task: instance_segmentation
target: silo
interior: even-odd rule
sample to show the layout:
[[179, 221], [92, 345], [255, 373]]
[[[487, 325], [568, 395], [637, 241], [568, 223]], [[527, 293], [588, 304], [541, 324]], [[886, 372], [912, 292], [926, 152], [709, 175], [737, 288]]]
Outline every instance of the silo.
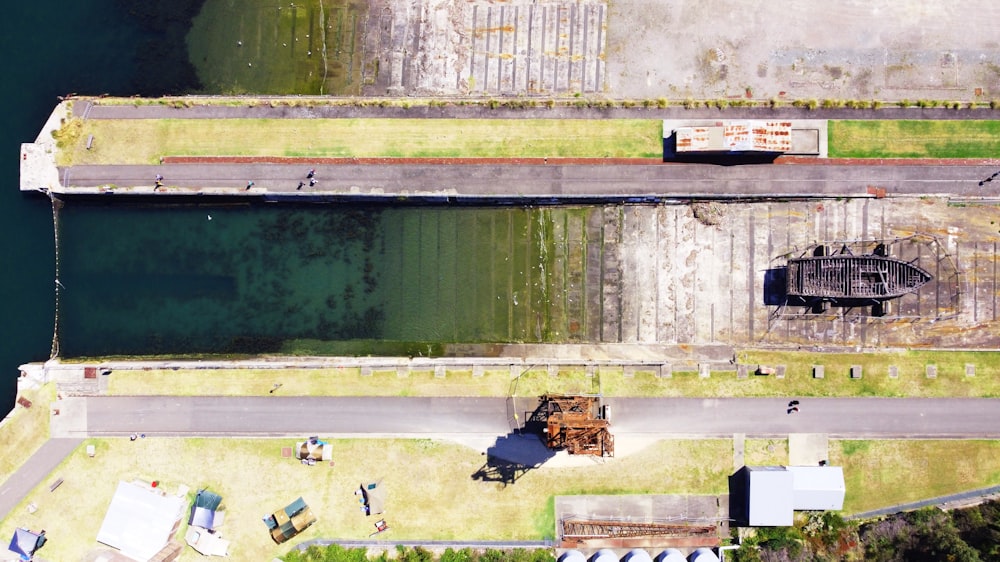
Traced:
[[619, 562], [619, 558], [617, 554], [613, 551], [609, 549], [602, 549], [597, 552], [591, 557], [590, 562]]
[[656, 558], [656, 562], [686, 562], [684, 555], [679, 550], [672, 548], [668, 548], [660, 553]]
[[719, 562], [719, 558], [712, 550], [702, 547], [697, 549], [689, 555], [688, 560], [690, 562]]
[[648, 553], [642, 549], [633, 549], [626, 554], [623, 558], [623, 562], [652, 562], [652, 560]]
[[586, 562], [586, 558], [580, 551], [576, 550], [567, 550], [558, 558], [559, 562]]

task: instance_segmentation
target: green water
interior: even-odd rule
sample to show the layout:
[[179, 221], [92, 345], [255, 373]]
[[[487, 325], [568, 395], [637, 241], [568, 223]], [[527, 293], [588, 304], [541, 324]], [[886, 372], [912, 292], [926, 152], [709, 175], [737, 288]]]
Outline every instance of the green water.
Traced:
[[[584, 242], [566, 243], [559, 231], [571, 220], [579, 233], [590, 209], [515, 209], [339, 206], [136, 206], [117, 201], [111, 205], [70, 200], [60, 212], [60, 256], [59, 351], [63, 357], [210, 353], [395, 354], [437, 349], [442, 342], [561, 341], [581, 324], [566, 287], [582, 275]], [[202, 0], [142, 3], [121, 0], [95, 0], [52, 7], [35, 3], [11, 3], [0, 23], [4, 78], [0, 88], [7, 110], [1, 112], [6, 180], [0, 193], [4, 307], [0, 329], [0, 361], [7, 383], [0, 391], [0, 408], [12, 406], [17, 364], [48, 359], [53, 330], [55, 279], [52, 210], [46, 197], [18, 193], [18, 144], [33, 140], [61, 95], [219, 93], [224, 90], [282, 92], [269, 81], [244, 81], [238, 73], [251, 68], [223, 33], [218, 46], [201, 42], [198, 68], [226, 81], [201, 85], [187, 54], [189, 19], [200, 11]], [[328, 54], [325, 91], [353, 91], [362, 67], [355, 35], [357, 5], [340, 3], [328, 12], [305, 11], [306, 22], [326, 21]], [[256, 29], [272, 29], [253, 21], [286, 23], [287, 16], [266, 10], [259, 8], [239, 11], [239, 26], [224, 15], [200, 18], [201, 25], [254, 31], [250, 41], [280, 41]], [[297, 58], [295, 68], [307, 74], [316, 71]]]
[[[18, 364], [48, 359], [53, 328], [54, 262], [51, 209], [47, 198], [22, 195], [19, 191], [19, 158], [20, 143], [34, 140], [57, 101], [56, 97], [70, 92], [129, 95], [140, 93], [154, 94], [170, 88], [183, 88], [184, 64], [176, 64], [177, 54], [162, 56], [165, 46], [171, 45], [163, 32], [172, 24], [160, 18], [155, 29], [143, 26], [137, 18], [130, 17], [125, 4], [139, 7], [139, 3], [110, 0], [91, 0], [87, 2], [44, 3], [14, 2], [5, 5], [0, 24], [0, 74], [0, 98], [3, 102], [0, 125], [3, 182], [0, 186], [0, 249], [0, 262], [5, 270], [0, 282], [3, 305], [0, 328], [0, 409], [4, 413], [13, 405]], [[167, 6], [174, 12], [181, 1]]]
[[404, 343], [558, 341], [550, 326], [562, 321], [548, 303], [562, 293], [561, 281], [551, 277], [551, 223], [574, 211], [559, 209], [376, 207], [331, 205], [305, 207], [268, 205], [152, 207], [88, 204], [70, 201], [60, 212], [60, 277], [63, 287], [60, 310], [60, 352], [64, 356], [131, 354], [234, 353], [284, 352], [305, 354], [352, 350], [345, 342], [357, 341], [357, 349], [367, 349], [367, 340]]

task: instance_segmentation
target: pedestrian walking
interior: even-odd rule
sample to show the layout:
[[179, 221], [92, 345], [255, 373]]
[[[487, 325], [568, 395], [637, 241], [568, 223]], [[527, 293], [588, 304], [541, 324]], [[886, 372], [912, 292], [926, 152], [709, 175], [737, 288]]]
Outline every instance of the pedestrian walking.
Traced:
[[249, 181], [246, 187], [246, 190], [248, 190], [252, 188], [255, 184], [253, 181]]
[[164, 178], [162, 175], [158, 174], [155, 176], [155, 180], [158, 182], [162, 181]]
[[797, 406], [793, 406], [793, 407], [788, 408], [787, 413], [790, 414], [795, 413], [799, 411], [799, 409]]
[[788, 403], [788, 407], [794, 407], [799, 405], [801, 401], [797, 400], [793, 400]]
[[299, 190], [305, 185], [305, 183], [301, 181], [300, 181], [296, 189]]
[[314, 177], [315, 173], [315, 169], [309, 169], [307, 174], [305, 178], [310, 179]]
[[130, 441], [136, 441], [138, 437], [139, 436], [135, 433], [132, 433], [130, 436]]
[[311, 178], [309, 181], [309, 186], [311, 187], [317, 184], [318, 182], [319, 181], [314, 178]]

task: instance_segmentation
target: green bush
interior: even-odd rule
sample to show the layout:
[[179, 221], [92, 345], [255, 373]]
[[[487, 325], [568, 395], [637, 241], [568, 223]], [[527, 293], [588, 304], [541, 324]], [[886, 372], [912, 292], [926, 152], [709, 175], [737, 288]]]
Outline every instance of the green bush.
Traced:
[[412, 548], [407, 548], [401, 545], [397, 545], [398, 558], [399, 562], [434, 562], [434, 555], [428, 550], [420, 546]]

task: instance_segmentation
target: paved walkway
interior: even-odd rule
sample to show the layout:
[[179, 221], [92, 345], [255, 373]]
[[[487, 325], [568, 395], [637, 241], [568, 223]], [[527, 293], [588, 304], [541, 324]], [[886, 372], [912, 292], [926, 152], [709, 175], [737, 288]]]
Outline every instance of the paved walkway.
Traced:
[[54, 479], [57, 475], [51, 474], [59, 464], [83, 442], [83, 438], [52, 438], [45, 443], [12, 475], [0, 486], [0, 513], [5, 517], [20, 503], [29, 492], [50, 476]]
[[851, 515], [848, 519], [865, 519], [907, 511], [911, 511], [930, 506], [939, 506], [943, 508], [969, 506], [993, 498], [1000, 495], [1000, 486], [986, 488], [938, 497], [925, 500], [892, 506]]
[[[339, 437], [382, 437], [462, 438], [472, 436], [505, 436], [516, 428], [514, 413], [522, 420], [537, 406], [537, 398], [404, 397], [180, 397], [100, 396], [74, 399], [84, 401], [86, 411], [77, 424], [65, 428], [65, 436], [125, 436], [137, 431], [152, 436], [219, 436], [270, 437], [318, 434]], [[619, 436], [658, 438], [731, 438], [737, 432], [753, 438], [785, 437], [793, 433], [815, 433], [837, 438], [905, 439], [936, 438], [1000, 439], [1000, 399], [923, 398], [802, 398], [798, 413], [788, 414], [786, 398], [605, 398], [604, 403], [611, 407], [613, 432]]]
[[[68, 194], [154, 194], [153, 177], [163, 175], [165, 187], [154, 193], [158, 196], [178, 195], [281, 196], [286, 198], [347, 197], [461, 199], [485, 199], [528, 202], [558, 198], [565, 200], [614, 201], [642, 199], [703, 199], [876, 197], [869, 187], [882, 189], [888, 197], [960, 196], [966, 198], [991, 198], [997, 195], [991, 184], [980, 185], [980, 181], [996, 172], [1000, 163], [964, 165], [909, 164], [864, 166], [849, 164], [710, 166], [699, 164], [609, 164], [534, 164], [515, 166], [504, 164], [403, 164], [388, 166], [373, 164], [318, 164], [305, 159], [291, 163], [192, 163], [153, 165], [86, 165], [60, 169], [61, 182]], [[298, 187], [308, 169], [315, 167], [318, 185]], [[101, 188], [107, 184], [118, 186], [113, 191]], [[255, 184], [246, 188], [249, 179]]]

